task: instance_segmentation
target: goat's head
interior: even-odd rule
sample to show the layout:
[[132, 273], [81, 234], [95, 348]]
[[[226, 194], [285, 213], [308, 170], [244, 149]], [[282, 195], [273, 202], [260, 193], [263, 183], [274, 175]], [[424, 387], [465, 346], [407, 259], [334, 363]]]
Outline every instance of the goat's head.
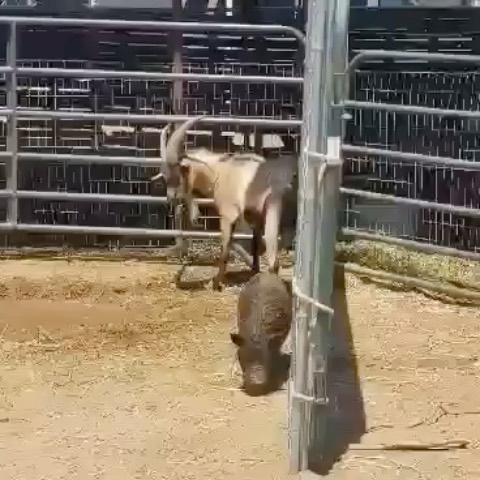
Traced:
[[181, 194], [180, 192], [183, 181], [188, 173], [188, 164], [182, 157], [181, 149], [184, 144], [184, 139], [187, 131], [199, 121], [205, 117], [205, 115], [201, 115], [188, 120], [178, 127], [173, 133], [167, 143], [163, 153], [164, 157], [164, 165], [161, 172], [153, 178], [163, 177], [166, 183], [167, 189], [167, 197], [169, 201], [177, 199]]

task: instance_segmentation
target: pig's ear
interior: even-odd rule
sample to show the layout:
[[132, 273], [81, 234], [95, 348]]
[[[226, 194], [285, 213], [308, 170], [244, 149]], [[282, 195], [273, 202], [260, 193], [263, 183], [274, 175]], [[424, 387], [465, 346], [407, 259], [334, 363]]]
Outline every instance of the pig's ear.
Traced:
[[241, 347], [244, 343], [244, 339], [237, 333], [230, 333], [230, 337], [232, 342], [238, 347]]

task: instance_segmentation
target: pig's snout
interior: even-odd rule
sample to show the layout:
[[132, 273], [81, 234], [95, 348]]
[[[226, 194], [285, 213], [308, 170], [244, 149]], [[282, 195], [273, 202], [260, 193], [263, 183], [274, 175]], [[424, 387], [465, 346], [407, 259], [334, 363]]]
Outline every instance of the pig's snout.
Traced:
[[244, 376], [244, 388], [246, 393], [253, 396], [258, 395], [262, 395], [266, 393], [269, 389], [269, 376], [267, 370], [264, 366], [260, 365], [255, 365], [248, 368], [247, 369]]

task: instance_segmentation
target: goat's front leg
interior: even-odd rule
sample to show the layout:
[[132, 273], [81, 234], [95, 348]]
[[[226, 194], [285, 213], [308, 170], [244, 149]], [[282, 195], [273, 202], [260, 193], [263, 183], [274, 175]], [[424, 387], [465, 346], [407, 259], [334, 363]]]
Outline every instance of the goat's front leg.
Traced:
[[260, 251], [262, 240], [262, 227], [261, 223], [255, 223], [253, 226], [253, 232], [251, 252], [253, 262], [252, 266], [252, 270], [255, 274], [260, 272]]
[[265, 222], [265, 231], [266, 253], [269, 272], [278, 274], [280, 265], [279, 266], [278, 251], [278, 239], [282, 209], [282, 199], [279, 197], [275, 197], [270, 199], [266, 209]]
[[190, 192], [185, 192], [184, 197], [188, 213], [188, 218], [190, 223], [192, 227], [198, 227], [199, 225], [198, 219], [200, 214], [199, 208], [197, 204], [194, 200], [194, 195]]
[[221, 236], [221, 241], [222, 243], [220, 256], [218, 262], [218, 271], [216, 276], [213, 281], [213, 289], [217, 291], [221, 291], [221, 285], [224, 280], [226, 269], [227, 264], [230, 252], [232, 241], [232, 236], [234, 231], [235, 223], [229, 219], [222, 216], [220, 220]]

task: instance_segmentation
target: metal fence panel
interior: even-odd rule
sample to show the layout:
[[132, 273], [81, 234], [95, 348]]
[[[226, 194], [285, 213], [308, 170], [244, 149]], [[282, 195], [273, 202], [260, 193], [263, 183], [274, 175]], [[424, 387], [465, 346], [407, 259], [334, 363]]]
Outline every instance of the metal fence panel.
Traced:
[[[77, 70], [85, 68], [107, 70], [172, 72], [172, 59], [166, 33], [149, 28], [114, 29], [41, 25], [19, 26], [18, 66], [30, 68], [55, 68], [55, 72], [40, 76], [26, 70], [17, 74], [19, 107], [44, 111], [57, 118], [19, 118], [19, 152], [68, 155], [79, 154], [119, 157], [118, 166], [112, 163], [87, 165], [62, 161], [61, 157], [40, 163], [37, 158], [22, 161], [19, 172], [19, 191], [36, 190], [96, 194], [164, 195], [148, 182], [153, 169], [121, 164], [125, 157], [154, 158], [159, 156], [159, 125], [135, 125], [135, 115], [170, 115], [173, 111], [170, 81], [155, 79], [147, 80], [125, 77], [93, 79]], [[253, 131], [248, 116], [257, 116], [259, 125], [271, 118], [299, 124], [301, 115], [301, 80], [295, 84], [264, 82], [262, 78], [285, 80], [301, 75], [301, 64], [297, 38], [289, 35], [252, 35], [237, 28], [235, 23], [230, 23], [229, 31], [184, 33], [183, 71], [196, 79], [184, 82], [181, 112], [190, 116], [205, 112], [217, 116], [244, 116], [248, 118], [244, 127], [214, 125], [205, 129], [210, 135], [197, 135], [192, 144], [232, 149], [244, 148], [231, 135]], [[172, 218], [165, 205], [151, 205], [141, 202], [126, 204], [50, 200], [22, 197], [19, 203], [20, 223], [143, 228], [172, 228]], [[264, 134], [277, 133], [282, 137], [285, 152], [295, 151], [299, 136], [297, 128], [264, 130]], [[118, 239], [87, 236], [83, 241], [86, 245], [120, 244]], [[205, 208], [205, 228], [216, 229], [216, 219], [210, 209]], [[223, 75], [222, 81], [203, 83], [197, 78], [202, 75]], [[107, 119], [102, 121], [87, 118], [88, 113], [103, 113]], [[6, 128], [4, 122], [0, 126], [0, 143], [5, 147]], [[0, 39], [6, 40], [7, 30], [0, 24]], [[49, 242], [63, 242], [65, 237], [45, 239]], [[78, 69], [62, 77], [61, 70]], [[238, 76], [251, 76], [250, 81], [239, 80]], [[70, 118], [80, 112], [83, 118]], [[153, 245], [137, 240], [131, 243]], [[5, 87], [0, 94], [5, 100]], [[16, 235], [15, 242], [23, 241]], [[238, 21], [238, 16], [228, 21]], [[296, 23], [290, 18], [286, 23]]]
[[[167, 44], [167, 34], [147, 29], [131, 30], [28, 26], [19, 35], [19, 65], [32, 68], [43, 67], [63, 69], [94, 68], [172, 72], [172, 53]], [[376, 48], [437, 52], [480, 53], [475, 27], [480, 19], [478, 9], [437, 10], [416, 8], [414, 17], [409, 9], [354, 9], [351, 14], [350, 33], [350, 56], [361, 50]], [[170, 81], [116, 78], [100, 79], [55, 76], [33, 77], [26, 74], [18, 76], [20, 106], [39, 109], [101, 112], [107, 115], [170, 114], [173, 110]], [[425, 63], [410, 59], [403, 62], [371, 61], [361, 67], [352, 89], [354, 99], [382, 101], [389, 104], [476, 109], [478, 75], [463, 65], [440, 62]], [[412, 152], [478, 161], [477, 120], [457, 118], [434, 118], [421, 114], [356, 109], [345, 140], [350, 144], [378, 148], [397, 148], [404, 152]], [[344, 173], [345, 187], [433, 202], [446, 202], [466, 208], [478, 208], [478, 173], [470, 175], [457, 168], [419, 164], [415, 159], [410, 162], [388, 161], [379, 154], [349, 156]], [[184, 72], [191, 74], [263, 75], [282, 77], [300, 77], [302, 73], [301, 53], [295, 38], [195, 32], [184, 35]], [[33, 118], [19, 122], [20, 151], [69, 154], [80, 152], [123, 157], [128, 156], [153, 158], [158, 156], [158, 131], [126, 121], [98, 121]], [[344, 225], [349, 228], [377, 232], [446, 247], [474, 251], [479, 246], [480, 226], [477, 218], [426, 207], [395, 207], [370, 199], [349, 197], [344, 214]], [[208, 111], [216, 115], [241, 115], [301, 119], [301, 86], [236, 82], [206, 83], [185, 81], [181, 108], [185, 115]], [[85, 165], [60, 162], [40, 163], [32, 160], [24, 163], [19, 172], [20, 188], [110, 194], [163, 194], [153, 189], [148, 180], [151, 170], [132, 165]], [[173, 220], [166, 208], [145, 204], [132, 206], [102, 203], [56, 202], [23, 198], [20, 204], [21, 219], [37, 223], [170, 228]], [[304, 8], [283, 6], [284, 2], [261, 2], [247, 13], [236, 8], [229, 20], [242, 21], [254, 16], [255, 21], [275, 21], [302, 28]], [[185, 16], [191, 19], [227, 19], [224, 12], [205, 12], [188, 2]], [[298, 152], [298, 130], [270, 130], [282, 136], [286, 152]], [[233, 149], [233, 142], [220, 135], [218, 126], [213, 129], [215, 146]], [[215, 214], [207, 208], [205, 228], [216, 228]], [[6, 123], [0, 121], [0, 147], [6, 148]], [[152, 13], [151, 18], [167, 20], [169, 15], [164, 10]], [[104, 240], [83, 238], [87, 245], [105, 245]], [[0, 24], [0, 46], [6, 42], [6, 26]], [[126, 13], [116, 9], [107, 11], [109, 16], [118, 17]], [[207, 137], [198, 135], [194, 141], [197, 145], [207, 142]], [[130, 12], [129, 16], [145, 19], [145, 12]], [[6, 102], [5, 88], [0, 88], [0, 102]], [[106, 12], [100, 9], [88, 14], [103, 17]], [[54, 243], [66, 240], [61, 237], [45, 239]], [[119, 245], [119, 241], [109, 238], [106, 244]], [[232, 127], [238, 134], [246, 129]]]
[[[331, 11], [336, 0], [320, 2], [312, 1], [309, 6], [309, 21], [306, 64], [302, 159], [299, 164], [299, 200], [296, 260], [293, 289], [296, 295], [290, 397], [291, 466], [294, 473], [308, 469], [312, 459], [309, 449], [315, 442], [318, 449], [310, 452], [321, 458], [335, 434], [327, 429], [329, 394], [326, 390], [331, 312], [327, 309], [331, 300], [335, 230], [336, 196], [340, 191], [348, 200], [347, 206], [351, 207], [353, 199], [370, 200], [377, 208], [370, 217], [375, 225], [349, 225], [351, 208], [346, 210], [347, 226], [343, 231], [358, 238], [377, 239], [419, 250], [426, 250], [479, 259], [477, 237], [470, 242], [460, 242], [456, 239], [430, 236], [425, 246], [418, 235], [421, 226], [412, 213], [435, 212], [441, 223], [462, 219], [463, 234], [469, 230], [464, 218], [470, 218], [469, 226], [476, 224], [480, 218], [476, 180], [480, 167], [473, 148], [468, 154], [459, 140], [460, 134], [477, 127], [480, 116], [474, 83], [465, 80], [465, 69], [475, 70], [480, 64], [480, 56], [422, 52], [407, 53], [403, 50], [395, 51], [394, 40], [407, 41], [394, 29], [379, 36], [378, 40], [390, 37], [389, 49], [352, 50], [353, 56], [346, 75], [354, 73], [353, 100], [348, 100], [342, 69], [336, 71], [332, 44], [342, 46], [342, 29], [334, 24]], [[341, 113], [352, 112], [349, 128], [344, 138], [345, 172], [357, 185], [341, 187], [334, 169], [328, 167], [329, 161], [340, 163], [340, 150], [330, 149], [327, 140], [335, 126], [335, 120]], [[385, 209], [382, 222], [378, 205], [392, 204], [404, 210], [404, 215], [392, 220], [392, 209]], [[312, 167], [314, 157], [323, 162], [323, 176]], [[382, 224], [392, 223], [386, 236], [377, 235]], [[370, 21], [363, 35], [372, 37]], [[309, 151], [309, 145], [322, 153], [314, 155]], [[356, 272], [365, 271], [376, 272], [356, 266]], [[405, 73], [405, 60], [412, 71]], [[452, 229], [459, 232], [459, 224]], [[407, 279], [413, 285], [416, 279]]]
[[[405, 52], [426, 52], [440, 55], [430, 59], [406, 58], [394, 62], [388, 58], [369, 60], [358, 69], [352, 91], [352, 99], [379, 102], [388, 106], [381, 109], [352, 109], [353, 121], [349, 123], [346, 140], [347, 144], [370, 147], [378, 152], [369, 155], [347, 154], [344, 174], [346, 187], [422, 201], [423, 205], [389, 205], [374, 199], [348, 197], [343, 223], [347, 228], [372, 233], [376, 232], [429, 244], [474, 252], [478, 251], [480, 243], [480, 223], [477, 217], [465, 211], [480, 208], [477, 192], [480, 179], [478, 165], [434, 163], [423, 162], [413, 157], [408, 162], [398, 157], [389, 160], [379, 152], [384, 149], [457, 159], [475, 163], [480, 161], [477, 134], [479, 121], [473, 118], [480, 105], [476, 93], [478, 81], [478, 62], [459, 62], [462, 55], [480, 55], [479, 36], [475, 27], [480, 19], [479, 9], [462, 9], [440, 10], [416, 8], [412, 9], [352, 9], [350, 30], [350, 57], [362, 51], [381, 50]], [[445, 109], [445, 116], [433, 116], [424, 111], [407, 112], [408, 106]], [[457, 213], [427, 206], [425, 202], [451, 204], [460, 207]], [[457, 62], [445, 61], [440, 54], [455, 54]], [[456, 113], [451, 109], [472, 111], [469, 119], [460, 112]]]

